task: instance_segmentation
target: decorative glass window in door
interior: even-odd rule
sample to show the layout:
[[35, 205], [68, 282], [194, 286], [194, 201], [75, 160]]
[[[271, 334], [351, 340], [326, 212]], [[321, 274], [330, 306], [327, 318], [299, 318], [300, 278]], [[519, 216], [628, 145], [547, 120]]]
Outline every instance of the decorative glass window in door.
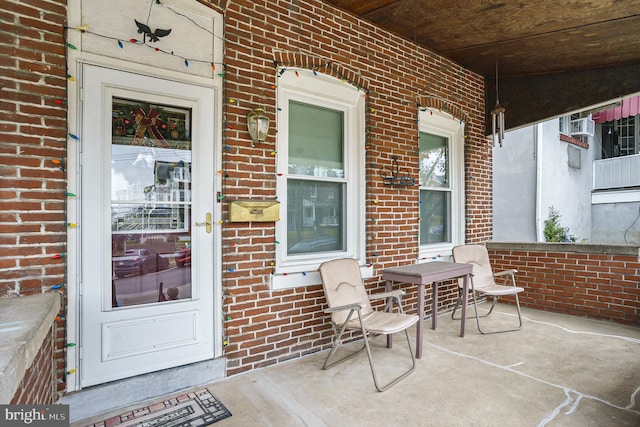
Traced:
[[191, 126], [191, 109], [152, 104], [133, 100], [114, 98], [112, 102], [111, 183], [111, 223], [113, 276], [112, 303], [114, 307], [161, 302], [191, 297], [191, 239], [190, 226], [191, 204]]

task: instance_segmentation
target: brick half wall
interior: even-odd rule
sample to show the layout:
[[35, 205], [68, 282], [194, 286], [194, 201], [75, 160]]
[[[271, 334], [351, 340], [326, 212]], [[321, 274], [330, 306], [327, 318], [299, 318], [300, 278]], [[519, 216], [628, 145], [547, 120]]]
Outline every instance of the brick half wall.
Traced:
[[619, 323], [640, 326], [640, 268], [639, 247], [623, 245], [605, 245], [562, 243], [507, 243], [489, 242], [487, 246], [494, 271], [509, 269], [519, 270], [516, 276], [517, 284], [526, 290], [520, 294], [520, 304], [525, 307], [566, 314], [612, 321]]
[[43, 405], [52, 404], [57, 400], [55, 366], [53, 357], [54, 351], [53, 339], [55, 326], [51, 326], [42, 344], [33, 361], [32, 365], [28, 368], [11, 401], [11, 404], [34, 404]]

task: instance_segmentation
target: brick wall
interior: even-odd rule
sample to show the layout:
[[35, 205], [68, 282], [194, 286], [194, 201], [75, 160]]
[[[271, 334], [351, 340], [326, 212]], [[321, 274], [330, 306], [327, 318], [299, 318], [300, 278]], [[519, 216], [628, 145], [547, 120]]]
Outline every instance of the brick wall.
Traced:
[[64, 276], [64, 260], [51, 258], [54, 254], [64, 252], [65, 232], [64, 202], [66, 195], [65, 173], [61, 168], [65, 157], [66, 133], [66, 109], [65, 105], [66, 71], [62, 32], [66, 15], [66, 0], [52, 1], [4, 1], [5, 10], [1, 11], [3, 31], [0, 41], [0, 63], [3, 68], [0, 95], [0, 143], [1, 192], [0, 213], [0, 267], [4, 271], [0, 281], [0, 289], [5, 291], [19, 285], [23, 293], [41, 292], [41, 286], [50, 286], [61, 281]]
[[[484, 82], [482, 78], [433, 53], [319, 1], [230, 1], [225, 12], [225, 98], [236, 101], [225, 106], [225, 143], [228, 149], [223, 155], [225, 175], [223, 193], [228, 198], [247, 197], [274, 198], [276, 194], [275, 131], [271, 131], [265, 143], [252, 145], [244, 124], [247, 113], [257, 105], [264, 105], [275, 122], [277, 73], [273, 61], [288, 58], [297, 64], [315, 64], [319, 59], [331, 61], [368, 89], [367, 158], [367, 235], [376, 237], [367, 241], [367, 256], [374, 268], [374, 278], [367, 282], [371, 293], [385, 288], [380, 278], [382, 268], [415, 262], [418, 247], [419, 193], [417, 188], [392, 188], [383, 186], [377, 168], [390, 167], [392, 155], [413, 176], [417, 176], [417, 104], [458, 112], [467, 123], [465, 153], [466, 168], [467, 234], [470, 241], [486, 241], [491, 235], [491, 150], [484, 137]], [[269, 365], [327, 347], [331, 337], [329, 319], [322, 311], [325, 303], [320, 285], [273, 292], [268, 285], [275, 260], [275, 227], [273, 223], [227, 223], [223, 225], [224, 240], [234, 246], [223, 243], [223, 275], [226, 347], [229, 374]], [[457, 292], [454, 285], [442, 290], [442, 305], [453, 304]], [[415, 312], [416, 290], [407, 286], [406, 307]]]
[[52, 327], [44, 339], [41, 346], [34, 359], [31, 365], [27, 370], [10, 403], [13, 404], [40, 404], [44, 405], [53, 403], [57, 400], [55, 363], [52, 357], [54, 350], [54, 332], [55, 327]]
[[[19, 289], [22, 295], [40, 293], [42, 288], [64, 282], [66, 229], [65, 214], [66, 182], [64, 163], [66, 156], [66, 69], [63, 38], [63, 30], [66, 18], [66, 0], [2, 0], [0, 4], [0, 69], [0, 177], [0, 298]], [[57, 357], [59, 361], [63, 360], [64, 325], [61, 324]]]
[[[467, 236], [468, 241], [485, 241], [491, 237], [491, 149], [484, 137], [484, 82], [481, 77], [437, 55], [319, 1], [265, 0], [228, 2], [225, 10], [220, 9], [225, 2], [200, 0], [225, 14], [225, 100], [232, 98], [237, 102], [224, 104], [224, 139], [223, 160], [225, 198], [275, 197], [275, 130], [264, 144], [251, 145], [245, 124], [247, 111], [263, 103], [274, 121], [276, 104], [276, 72], [273, 61], [277, 51], [299, 53], [305, 57], [328, 59], [355, 73], [369, 88], [367, 138], [371, 146], [367, 153], [367, 218], [378, 218], [366, 224], [367, 235], [377, 237], [367, 241], [367, 255], [374, 268], [374, 278], [367, 282], [372, 293], [384, 289], [380, 276], [382, 268], [415, 262], [418, 234], [418, 188], [388, 188], [378, 179], [378, 168], [390, 166], [393, 155], [412, 176], [417, 176], [417, 124], [418, 104], [461, 113], [466, 123], [465, 163]], [[68, 141], [66, 121], [66, 72], [62, 29], [65, 23], [66, 0], [0, 1], [0, 19], [3, 29], [0, 40], [0, 166], [3, 179], [0, 183], [0, 297], [20, 287], [23, 294], [36, 292], [65, 280], [66, 200], [65, 160]], [[275, 227], [273, 223], [224, 223], [223, 232], [224, 335], [228, 342], [225, 352], [229, 375], [275, 363], [328, 347], [330, 339], [329, 319], [322, 311], [325, 303], [320, 285], [273, 292], [268, 284], [275, 260]], [[59, 391], [64, 389], [64, 316], [60, 317], [55, 344]], [[456, 291], [453, 285], [441, 291], [442, 305], [452, 305]], [[416, 292], [408, 287], [407, 308], [415, 310]]]
[[640, 271], [639, 248], [632, 246], [593, 245], [571, 244], [554, 244], [488, 243], [489, 252], [494, 270], [509, 269], [518, 269], [517, 284], [526, 290], [520, 294], [520, 301], [523, 306], [542, 310], [606, 320], [632, 325], [640, 326]]

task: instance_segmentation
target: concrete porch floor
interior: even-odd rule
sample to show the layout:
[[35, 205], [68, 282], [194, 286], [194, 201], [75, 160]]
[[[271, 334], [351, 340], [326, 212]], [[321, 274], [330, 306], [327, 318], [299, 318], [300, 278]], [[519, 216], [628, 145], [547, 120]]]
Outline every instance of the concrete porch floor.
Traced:
[[[416, 372], [382, 394], [375, 389], [365, 352], [327, 371], [321, 369], [327, 351], [208, 384], [208, 388], [231, 412], [233, 416], [214, 424], [219, 427], [232, 426], [565, 426], [640, 426], [640, 328], [528, 309], [523, 309], [523, 327], [521, 331], [482, 336], [477, 330], [474, 319], [468, 319], [465, 338], [458, 337], [459, 321], [452, 321], [449, 313], [440, 316], [437, 330], [430, 330], [431, 320], [425, 320], [423, 357], [417, 361]], [[410, 362], [405, 340], [397, 334], [392, 349], [385, 349], [385, 337], [376, 337], [372, 342], [373, 355], [381, 382], [408, 366]], [[498, 305], [489, 318], [481, 319], [484, 329], [508, 327], [518, 324], [514, 306]], [[130, 407], [72, 423], [73, 427], [87, 425], [146, 403], [133, 401]], [[415, 328], [410, 333], [411, 345], [415, 347]], [[489, 307], [484, 303], [480, 311]]]

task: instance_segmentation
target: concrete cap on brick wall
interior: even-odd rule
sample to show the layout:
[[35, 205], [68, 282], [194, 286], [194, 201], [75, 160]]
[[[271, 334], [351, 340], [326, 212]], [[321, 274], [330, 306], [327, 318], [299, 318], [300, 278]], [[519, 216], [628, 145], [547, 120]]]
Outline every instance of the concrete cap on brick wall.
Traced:
[[486, 247], [491, 250], [512, 250], [525, 251], [548, 252], [567, 252], [574, 253], [597, 254], [612, 255], [635, 256], [640, 262], [640, 246], [634, 245], [618, 245], [602, 244], [580, 243], [555, 243], [517, 242], [487, 242]]

